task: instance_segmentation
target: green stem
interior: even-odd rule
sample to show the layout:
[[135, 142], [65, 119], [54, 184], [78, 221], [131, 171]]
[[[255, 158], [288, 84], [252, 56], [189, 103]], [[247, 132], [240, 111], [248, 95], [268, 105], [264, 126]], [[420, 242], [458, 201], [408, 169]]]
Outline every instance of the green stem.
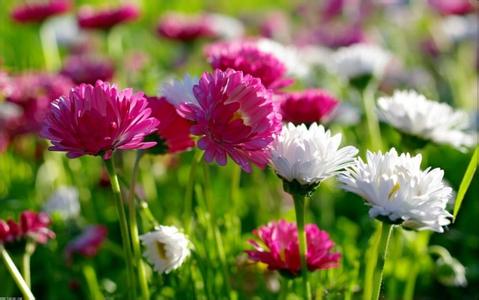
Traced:
[[373, 299], [379, 299], [383, 275], [383, 271], [387, 256], [388, 247], [389, 241], [393, 227], [393, 225], [386, 223], [382, 223], [380, 236], [378, 248], [377, 253], [377, 263], [375, 268], [373, 280], [374, 280], [373, 291]]
[[231, 177], [230, 199], [234, 208], [238, 208], [236, 206], [239, 200], [239, 190], [241, 178], [241, 168], [237, 165], [235, 164], [231, 167], [233, 167]]
[[186, 234], [189, 234], [191, 232], [192, 220], [193, 193], [197, 166], [200, 161], [202, 157], [202, 152], [197, 150], [196, 150], [194, 154], [193, 159], [191, 163], [190, 170], [188, 178], [188, 183], [186, 187], [186, 190], [184, 198], [184, 210], [183, 215], [184, 221], [186, 225]]
[[127, 270], [128, 287], [127, 287], [129, 299], [136, 299], [136, 287], [132, 264], [133, 258], [131, 251], [131, 244], [130, 237], [128, 231], [128, 224], [126, 215], [123, 203], [122, 198], [118, 177], [116, 173], [113, 158], [104, 161], [109, 174], [112, 190], [115, 198], [115, 202], [119, 219], [120, 226], [120, 230], [122, 238], [123, 250], [125, 254], [125, 259]]
[[22, 274], [24, 279], [28, 286], [29, 287], [31, 287], [31, 280], [30, 263], [30, 259], [32, 255], [35, 250], [35, 243], [31, 241], [27, 241], [25, 248], [25, 251], [22, 257]]
[[147, 279], [146, 277], [144, 265], [142, 261], [138, 228], [137, 220], [137, 216], [135, 196], [135, 191], [136, 179], [138, 175], [139, 165], [143, 152], [139, 149], [136, 153], [129, 191], [127, 202], [128, 202], [129, 218], [130, 221], [129, 226], [134, 257], [134, 263], [137, 268], [138, 283], [139, 283], [142, 296], [143, 299], [146, 300], [150, 299]]
[[5, 249], [3, 245], [0, 244], [0, 253], [2, 257], [2, 259], [7, 269], [21, 292], [23, 296], [26, 300], [31, 300], [35, 299], [35, 298], [29, 287], [22, 276], [8, 253]]
[[47, 25], [45, 24], [40, 27], [39, 32], [40, 40], [45, 61], [45, 66], [48, 71], [54, 71], [58, 69], [61, 65], [61, 61], [57, 43], [53, 30]]
[[376, 84], [370, 83], [363, 91], [362, 97], [365, 114], [369, 135], [370, 149], [374, 151], [381, 150], [383, 149], [382, 141], [380, 131], [379, 125], [375, 110], [376, 110], [375, 103], [374, 95], [374, 91], [376, 87]]
[[84, 276], [90, 293], [91, 299], [96, 300], [102, 300], [105, 298], [104, 297], [99, 286], [96, 274], [94, 269], [89, 263], [83, 265], [82, 270]]
[[305, 196], [293, 193], [296, 219], [298, 235], [299, 246], [301, 266], [301, 273], [303, 280], [303, 290], [305, 299], [312, 300], [311, 289], [308, 279], [308, 273], [306, 257], [307, 249], [304, 226], [305, 224], [305, 202], [306, 198]]
[[378, 221], [374, 223], [376, 226], [375, 230], [368, 243], [368, 248], [364, 255], [366, 260], [366, 263], [364, 275], [364, 286], [362, 298], [364, 300], [372, 300], [372, 294], [374, 279], [374, 271], [376, 266], [377, 260], [377, 250], [379, 243], [380, 236], [380, 232], [382, 227], [382, 223]]
[[417, 262], [412, 266], [412, 270], [409, 271], [406, 284], [404, 291], [404, 295], [402, 299], [405, 300], [413, 300], [414, 298], [414, 294], [415, 286], [419, 270]]

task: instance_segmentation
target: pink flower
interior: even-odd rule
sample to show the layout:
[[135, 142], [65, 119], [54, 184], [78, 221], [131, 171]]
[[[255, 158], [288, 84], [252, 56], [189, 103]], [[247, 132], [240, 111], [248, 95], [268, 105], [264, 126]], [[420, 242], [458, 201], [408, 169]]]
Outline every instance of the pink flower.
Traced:
[[285, 93], [280, 95], [282, 99], [281, 104], [281, 113], [283, 122], [290, 122], [296, 125], [303, 123], [308, 124], [321, 121], [328, 117], [337, 106], [339, 103], [329, 92], [319, 89], [310, 89], [298, 92]]
[[66, 255], [68, 261], [71, 261], [74, 254], [78, 254], [87, 257], [94, 257], [98, 252], [103, 242], [106, 238], [108, 232], [107, 228], [101, 225], [88, 226], [78, 237], [77, 237], [68, 243], [65, 251]]
[[190, 134], [191, 122], [178, 114], [175, 107], [164, 98], [152, 97], [148, 97], [148, 105], [151, 110], [151, 115], [158, 120], [157, 132], [153, 134], [158, 136], [163, 143], [158, 144], [166, 144], [166, 149], [160, 149], [160, 152], [168, 152], [172, 153], [177, 152], [184, 151], [195, 146], [195, 144]]
[[66, 151], [69, 158], [73, 158], [88, 154], [93, 155], [101, 155], [105, 159], [109, 159], [115, 149], [125, 150], [132, 149], [145, 149], [154, 146], [156, 142], [142, 142], [145, 136], [155, 131], [158, 121], [150, 116], [151, 111], [148, 107], [148, 102], [142, 93], [133, 93], [132, 89], [117, 90], [116, 86], [98, 80], [96, 85], [82, 84], [71, 90], [69, 96], [60, 98], [52, 102], [49, 112], [45, 119], [41, 135], [51, 141], [53, 145], [49, 150], [54, 151]]
[[1, 70], [0, 71], [0, 99], [3, 99], [3, 97], [7, 97], [12, 93], [14, 88], [13, 85], [13, 81], [9, 75], [5, 72]]
[[68, 77], [77, 84], [84, 83], [90, 84], [94, 84], [97, 80], [108, 81], [112, 79], [114, 72], [114, 67], [112, 62], [108, 60], [103, 60], [96, 58], [83, 55], [79, 55], [75, 56], [71, 56], [65, 63], [60, 73]]
[[51, 16], [55, 15], [60, 14], [67, 11], [71, 8], [71, 0], [49, 0], [47, 1], [28, 2], [14, 8], [11, 13], [11, 18], [17, 22], [21, 23], [36, 22], [41, 22]]
[[[281, 130], [280, 116], [273, 102], [271, 93], [261, 84], [260, 80], [240, 71], [228, 70], [224, 71], [216, 69], [213, 73], [204, 73], [198, 83], [189, 82], [190, 88], [185, 83], [163, 87], [164, 95], [168, 101], [176, 106], [179, 114], [195, 123], [191, 128], [191, 133], [200, 137], [198, 147], [206, 152], [204, 156], [207, 162], [215, 161], [220, 165], [226, 165], [228, 155], [247, 172], [251, 172], [251, 162], [262, 168], [268, 163], [269, 155], [268, 147], [273, 142], [273, 136]], [[185, 88], [183, 94], [175, 89]]]
[[90, 7], [84, 7], [79, 10], [77, 17], [78, 25], [84, 29], [99, 29], [106, 30], [110, 29], [116, 25], [134, 20], [138, 17], [140, 13], [138, 9], [135, 5], [131, 4], [126, 4], [115, 8], [100, 10], [95, 10]]
[[50, 220], [47, 214], [43, 213], [38, 213], [30, 211], [24, 211], [20, 216], [20, 221], [17, 223], [11, 219], [6, 221], [0, 220], [0, 242], [2, 244], [22, 239], [28, 237], [36, 241], [37, 243], [44, 244], [50, 239], [54, 238], [56, 234], [47, 227], [50, 225]]
[[157, 26], [157, 33], [162, 37], [173, 40], [186, 41], [191, 41], [202, 38], [207, 38], [216, 36], [216, 35], [206, 18], [199, 16], [191, 16], [174, 13], [166, 13], [161, 19]]
[[236, 70], [260, 79], [264, 86], [270, 89], [277, 89], [289, 85], [294, 81], [285, 77], [287, 70], [285, 65], [273, 55], [260, 50], [254, 41], [234, 41], [230, 42], [221, 42], [215, 43], [206, 48], [205, 53], [210, 64], [215, 69], [225, 70], [229, 68]]
[[364, 32], [360, 24], [353, 24], [334, 26], [330, 24], [327, 26], [320, 26], [311, 34], [309, 42], [315, 43], [319, 43], [327, 47], [332, 48], [346, 47], [355, 44], [360, 43], [365, 41], [366, 39]]
[[429, 5], [434, 9], [443, 15], [464, 15], [473, 12], [475, 8], [472, 3], [472, 1], [466, 0], [429, 0]]
[[[296, 224], [281, 220], [277, 222], [272, 222], [253, 231], [253, 234], [260, 238], [261, 244], [254, 240], [248, 241], [256, 250], [246, 250], [246, 252], [251, 260], [267, 264], [269, 270], [277, 270], [286, 275], [291, 276], [299, 276], [301, 271], [297, 230]], [[307, 249], [306, 258], [308, 270], [312, 271], [333, 268], [337, 267], [341, 256], [340, 254], [331, 252], [335, 244], [330, 239], [328, 233], [319, 229], [316, 224], [308, 224], [305, 226]]]

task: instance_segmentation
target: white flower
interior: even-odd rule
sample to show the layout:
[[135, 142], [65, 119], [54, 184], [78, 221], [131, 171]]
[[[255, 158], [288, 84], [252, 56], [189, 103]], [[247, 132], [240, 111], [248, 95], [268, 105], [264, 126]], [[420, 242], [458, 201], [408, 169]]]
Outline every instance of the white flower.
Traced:
[[47, 28], [47, 32], [52, 34], [54, 39], [56, 40], [58, 44], [66, 46], [70, 46], [81, 42], [86, 40], [86, 35], [82, 32], [80, 30], [78, 26], [77, 21], [75, 17], [71, 15], [61, 16], [53, 17], [48, 19], [45, 24], [45, 28]]
[[208, 22], [211, 26], [214, 31], [220, 36], [225, 39], [231, 39], [240, 38], [244, 33], [244, 26], [239, 20], [226, 15], [218, 14], [206, 14], [206, 18]]
[[449, 144], [459, 149], [466, 147], [470, 147], [474, 145], [477, 137], [472, 133], [467, 130], [472, 126], [469, 115], [465, 112], [461, 111], [456, 111], [447, 104], [429, 100], [414, 91], [395, 91], [392, 97], [381, 97], [378, 101], [378, 114], [380, 119], [399, 129], [405, 133], [432, 140], [437, 143], [441, 143]]
[[420, 230], [427, 229], [439, 232], [444, 232], [442, 227], [449, 224], [451, 215], [445, 208], [452, 194], [452, 189], [444, 184], [443, 179], [444, 172], [440, 168], [421, 170], [420, 166], [422, 158], [420, 154], [412, 157], [408, 153], [399, 155], [393, 147], [389, 152], [382, 154], [381, 152], [375, 153], [368, 152], [366, 162], [359, 158], [349, 172], [339, 175], [339, 179], [343, 184], [343, 189], [357, 194], [366, 200], [371, 207], [369, 214], [371, 218], [380, 217], [388, 218], [393, 222], [401, 222], [404, 227]]
[[373, 75], [379, 77], [384, 73], [385, 68], [391, 57], [387, 51], [375, 45], [361, 44], [356, 44], [351, 46], [340, 48], [332, 55], [330, 66], [331, 71], [346, 79], [351, 79], [365, 75]]
[[160, 273], [167, 273], [180, 267], [188, 256], [190, 255], [189, 242], [186, 236], [173, 226], [159, 226], [155, 231], [149, 232], [140, 236], [140, 239], [146, 248], [144, 254], [145, 258], [153, 265], [155, 270]]
[[474, 39], [477, 35], [477, 29], [479, 25], [479, 22], [474, 14], [469, 15], [471, 16], [449, 16], [443, 19], [440, 25], [440, 28], [451, 42], [459, 42], [468, 39]]
[[9, 102], [0, 102], [0, 126], [2, 122], [5, 122], [19, 117], [22, 115], [23, 111], [22, 107], [16, 104]]
[[198, 102], [196, 98], [193, 93], [193, 86], [198, 84], [199, 79], [196, 77], [192, 77], [188, 74], [184, 76], [183, 80], [177, 80], [171, 79], [167, 80], [161, 85], [160, 90], [160, 95], [164, 96], [168, 102], [175, 106], [178, 106], [183, 103], [189, 103], [198, 105]]
[[43, 211], [50, 215], [57, 213], [64, 219], [69, 219], [74, 218], [80, 215], [80, 210], [79, 195], [78, 190], [74, 187], [70, 187], [64, 186], [59, 188], [52, 194], [43, 208]]
[[272, 40], [264, 38], [262, 38], [258, 40], [257, 39], [256, 44], [259, 50], [272, 55], [276, 58], [282, 63], [283, 63], [287, 70], [287, 73], [291, 75], [299, 78], [303, 78], [307, 76], [310, 72], [310, 67], [302, 57], [300, 54], [300, 50], [293, 46], [286, 46]]
[[341, 172], [341, 170], [351, 165], [354, 161], [354, 157], [358, 152], [355, 147], [350, 146], [339, 148], [342, 137], [340, 133], [332, 136], [330, 130], [326, 131], [322, 125], [318, 125], [314, 122], [308, 129], [304, 124], [296, 126], [290, 123], [283, 126], [281, 134], [277, 136], [272, 145], [271, 152], [271, 157], [272, 167], [280, 177], [290, 182], [295, 180], [304, 185], [316, 184], [325, 179]]

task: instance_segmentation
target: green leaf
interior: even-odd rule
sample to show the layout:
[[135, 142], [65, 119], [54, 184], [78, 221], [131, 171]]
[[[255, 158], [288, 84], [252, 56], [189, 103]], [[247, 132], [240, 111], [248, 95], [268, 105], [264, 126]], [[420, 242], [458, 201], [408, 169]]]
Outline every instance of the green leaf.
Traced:
[[479, 151], [479, 145], [475, 150], [472, 156], [463, 178], [458, 191], [454, 206], [453, 216], [453, 220], [454, 222], [456, 218], [459, 210], [461, 206], [462, 202], [471, 182], [477, 168]]

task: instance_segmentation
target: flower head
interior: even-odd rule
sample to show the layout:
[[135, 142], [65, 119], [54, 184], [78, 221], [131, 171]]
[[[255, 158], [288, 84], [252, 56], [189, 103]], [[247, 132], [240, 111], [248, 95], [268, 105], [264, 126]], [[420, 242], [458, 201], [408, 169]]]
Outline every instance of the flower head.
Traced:
[[429, 100], [414, 91], [395, 91], [392, 97], [381, 97], [378, 101], [378, 114], [380, 119], [405, 133], [434, 141], [441, 144], [449, 144], [457, 148], [462, 149], [473, 146], [476, 142], [476, 136], [468, 130], [471, 126], [469, 117], [466, 112], [456, 111], [447, 104]]
[[470, 0], [428, 0], [429, 5], [434, 9], [443, 15], [464, 15], [470, 13], [474, 11], [474, 6]]
[[144, 255], [147, 260], [153, 265], [155, 270], [160, 273], [168, 273], [180, 267], [188, 256], [190, 255], [189, 243], [190, 243], [186, 236], [175, 227], [171, 226], [160, 226], [155, 230], [139, 236], [142, 243], [146, 248]]
[[191, 120], [194, 124], [191, 128], [191, 133], [200, 137], [198, 147], [205, 151], [205, 160], [209, 162], [215, 161], [220, 165], [226, 165], [228, 155], [246, 171], [250, 172], [252, 163], [262, 167], [267, 164], [269, 157], [268, 147], [273, 140], [273, 136], [281, 130], [280, 116], [277, 107], [273, 102], [271, 93], [262, 85], [259, 79], [246, 75], [241, 72], [229, 69], [225, 71], [216, 70], [212, 73], [204, 73], [198, 83], [192, 87], [193, 94], [189, 89], [192, 82], [170, 83], [163, 86], [162, 93], [168, 101], [177, 107], [177, 111], [185, 118]]
[[308, 128], [304, 124], [297, 126], [290, 123], [283, 126], [283, 130], [275, 139], [271, 147], [271, 164], [276, 173], [284, 180], [289, 182], [296, 181], [303, 185], [316, 185], [321, 181], [339, 173], [345, 168], [353, 164], [354, 158], [358, 151], [355, 147], [349, 146], [339, 148], [342, 137], [340, 133], [332, 136], [330, 130], [326, 131], [322, 125], [318, 125], [314, 123]]
[[444, 184], [443, 179], [444, 172], [440, 168], [421, 170], [420, 166], [422, 158], [420, 154], [412, 157], [408, 153], [399, 155], [393, 147], [389, 152], [382, 154], [381, 152], [375, 153], [368, 152], [366, 162], [359, 158], [349, 172], [340, 175], [339, 179], [342, 183], [345, 190], [355, 193], [363, 198], [371, 208], [369, 212], [370, 217], [400, 224], [404, 227], [419, 230], [427, 229], [439, 232], [443, 232], [442, 226], [449, 225], [451, 214], [444, 209], [452, 195], [452, 189]]
[[125, 4], [118, 7], [109, 9], [99, 10], [95, 10], [90, 7], [84, 7], [80, 9], [77, 16], [77, 20], [80, 27], [84, 29], [97, 29], [108, 30], [116, 25], [134, 20], [138, 17], [140, 13], [138, 9], [135, 5], [131, 4]]
[[[267, 264], [269, 270], [277, 270], [286, 275], [293, 276], [299, 276], [301, 271], [299, 247], [296, 224], [281, 220], [277, 222], [272, 222], [253, 231], [253, 234], [260, 239], [261, 244], [254, 240], [248, 242], [256, 249], [246, 251], [250, 259]], [[333, 268], [338, 266], [341, 255], [331, 251], [335, 244], [330, 239], [328, 233], [319, 229], [316, 224], [307, 224], [305, 227], [307, 250], [306, 259], [308, 270], [312, 271]]]
[[281, 103], [281, 113], [283, 122], [290, 122], [294, 124], [299, 124], [303, 123], [308, 124], [321, 121], [327, 118], [339, 103], [329, 92], [319, 89], [310, 89], [298, 92], [285, 93], [281, 95], [282, 100]]
[[59, 188], [52, 194], [43, 208], [43, 212], [44, 211], [51, 216], [52, 214], [57, 213], [64, 219], [68, 219], [78, 217], [80, 214], [80, 210], [79, 195], [78, 190], [74, 187], [68, 187], [64, 186]]
[[108, 81], [112, 79], [114, 72], [114, 67], [112, 62], [108, 60], [103, 60], [95, 58], [82, 55], [70, 57], [65, 63], [60, 73], [70, 78], [74, 83], [79, 84], [84, 83], [91, 84], [95, 84], [96, 80]]
[[176, 13], [166, 13], [161, 19], [157, 26], [157, 33], [162, 37], [173, 40], [188, 41], [192, 41], [201, 38], [215, 37], [215, 33], [210, 25], [203, 16], [189, 16]]
[[68, 11], [71, 7], [71, 0], [49, 0], [47, 1], [39, 1], [31, 3], [27, 3], [16, 7], [12, 10], [11, 14], [11, 18], [17, 22], [21, 23], [36, 22], [41, 22], [50, 17], [54, 15], [60, 14]]
[[152, 112], [151, 115], [158, 120], [159, 124], [158, 124], [156, 133], [152, 133], [157, 136], [162, 142], [160, 146], [166, 146], [165, 151], [170, 153], [184, 151], [194, 146], [195, 144], [190, 134], [191, 122], [178, 114], [175, 107], [164, 98], [152, 97], [148, 97], [148, 105]]
[[47, 214], [43, 213], [38, 213], [30, 211], [25, 211], [20, 214], [20, 219], [18, 223], [11, 219], [6, 221], [0, 220], [0, 244], [3, 244], [26, 238], [28, 237], [41, 244], [45, 244], [50, 239], [54, 238], [56, 234], [47, 227], [50, 225], [50, 220]]
[[98, 80], [96, 85], [82, 84], [74, 88], [67, 97], [62, 97], [53, 102], [49, 112], [45, 119], [44, 125], [41, 135], [51, 141], [53, 146], [48, 149], [55, 151], [66, 151], [69, 158], [73, 158], [85, 155], [102, 155], [104, 159], [109, 159], [115, 149], [127, 150], [132, 149], [145, 149], [153, 146], [157, 143], [143, 141], [145, 136], [155, 131], [158, 121], [150, 116], [151, 111], [148, 107], [148, 102], [142, 93], [135, 93], [130, 89], [118, 90], [115, 86]]
[[99, 250], [103, 242], [106, 238], [108, 232], [107, 228], [101, 225], [93, 225], [95, 226], [90, 226], [83, 230], [81, 234], [71, 241], [68, 244], [65, 250], [67, 258], [67, 260], [71, 260], [74, 254], [78, 254], [87, 257], [94, 257]]

